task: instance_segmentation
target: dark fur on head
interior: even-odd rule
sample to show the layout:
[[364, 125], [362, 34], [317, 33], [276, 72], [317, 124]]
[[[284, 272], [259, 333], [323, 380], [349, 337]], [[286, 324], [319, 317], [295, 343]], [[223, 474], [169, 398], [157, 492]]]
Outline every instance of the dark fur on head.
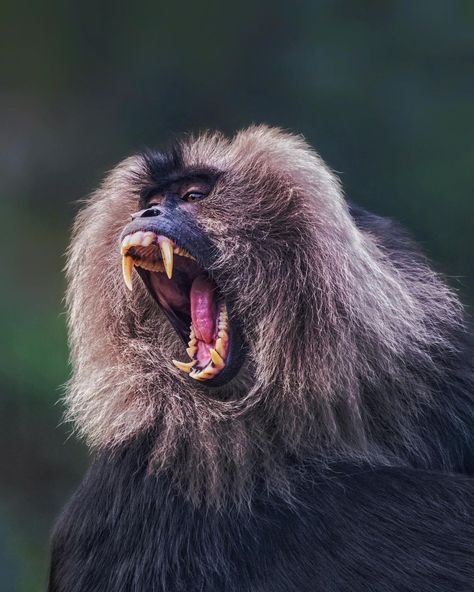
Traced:
[[261, 126], [238, 133], [231, 141], [218, 134], [190, 138], [180, 144], [170, 168], [210, 168], [221, 173], [212, 193], [199, 204], [196, 222], [212, 242], [217, 255], [211, 271], [231, 304], [231, 315], [239, 319], [248, 348], [246, 362], [239, 375], [225, 387], [212, 390], [195, 383], [170, 364], [184, 350], [178, 336], [139, 281], [131, 296], [122, 283], [118, 237], [138, 206], [140, 195], [155, 182], [151, 158], [140, 155], [125, 160], [112, 171], [78, 216], [69, 253], [68, 297], [73, 373], [68, 392], [69, 417], [95, 448], [114, 448], [147, 431], [157, 434], [149, 466], [154, 472], [170, 471], [178, 487], [195, 500], [220, 501], [226, 496], [241, 500], [250, 494], [255, 475], [265, 476], [270, 489], [287, 490], [287, 458], [352, 459], [461, 470], [468, 461], [468, 427], [474, 415], [472, 401], [473, 383], [472, 353], [458, 300], [394, 226], [357, 209], [349, 210], [336, 177], [301, 138]]

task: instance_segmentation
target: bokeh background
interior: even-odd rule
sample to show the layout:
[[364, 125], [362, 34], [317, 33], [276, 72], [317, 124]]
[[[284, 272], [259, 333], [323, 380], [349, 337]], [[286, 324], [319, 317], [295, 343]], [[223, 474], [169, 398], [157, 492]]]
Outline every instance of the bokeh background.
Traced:
[[124, 156], [145, 146], [159, 147], [176, 133], [215, 127], [229, 133], [254, 122], [265, 122], [303, 133], [341, 177], [349, 198], [382, 214], [395, 217], [409, 228], [469, 305], [474, 301], [474, 197], [474, 5], [473, 1], [403, 0], [335, 0], [281, 1], [199, 2], [55, 0], [44, 2], [0, 0], [0, 85], [0, 204], [2, 268], [0, 298], [0, 591], [31, 592], [45, 588], [49, 533], [56, 514], [79, 481], [89, 460], [85, 446], [71, 437], [71, 427], [62, 424], [61, 387], [69, 375], [63, 304], [63, 257], [77, 200], [87, 195], [111, 166]]

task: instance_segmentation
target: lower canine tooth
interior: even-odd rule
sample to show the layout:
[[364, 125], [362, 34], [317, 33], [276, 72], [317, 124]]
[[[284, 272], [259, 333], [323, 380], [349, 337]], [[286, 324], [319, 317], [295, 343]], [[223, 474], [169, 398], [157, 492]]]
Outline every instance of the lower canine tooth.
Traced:
[[179, 369], [188, 374], [190, 373], [193, 367], [197, 362], [197, 360], [193, 360], [192, 362], [186, 363], [181, 362], [176, 360], [172, 360], [173, 364]]
[[123, 254], [122, 261], [122, 268], [124, 281], [128, 289], [131, 291], [133, 290], [133, 275], [134, 261], [132, 257]]
[[216, 349], [211, 348], [210, 351], [211, 360], [217, 368], [223, 368], [225, 364], [222, 358], [216, 350]]

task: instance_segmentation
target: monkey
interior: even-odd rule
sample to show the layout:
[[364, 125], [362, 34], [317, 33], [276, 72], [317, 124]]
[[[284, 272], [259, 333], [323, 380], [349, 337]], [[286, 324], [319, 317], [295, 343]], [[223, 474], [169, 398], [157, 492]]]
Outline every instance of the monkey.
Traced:
[[49, 592], [136, 591], [384, 591], [471, 590], [474, 579], [473, 447], [473, 339], [462, 304], [405, 232], [395, 224], [346, 201], [338, 178], [302, 137], [264, 126], [253, 126], [229, 139], [217, 132], [183, 138], [166, 152], [148, 150], [124, 160], [110, 173], [77, 216], [68, 253], [68, 321], [73, 372], [66, 393], [67, 417], [96, 453], [91, 468], [58, 521], [52, 537]]

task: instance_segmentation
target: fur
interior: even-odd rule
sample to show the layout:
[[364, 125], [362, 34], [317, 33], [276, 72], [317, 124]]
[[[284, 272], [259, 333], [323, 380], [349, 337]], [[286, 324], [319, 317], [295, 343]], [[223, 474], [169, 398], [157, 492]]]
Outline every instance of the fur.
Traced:
[[212, 194], [199, 205], [196, 222], [210, 238], [218, 255], [212, 270], [224, 294], [232, 298], [234, 315], [240, 319], [249, 347], [247, 362], [237, 379], [216, 393], [192, 382], [171, 365], [171, 358], [182, 356], [182, 346], [173, 329], [138, 280], [131, 296], [121, 280], [118, 238], [143, 192], [157, 181], [149, 157], [138, 155], [122, 162], [108, 176], [77, 217], [67, 269], [69, 320], [73, 371], [67, 394], [68, 416], [96, 450], [113, 449], [159, 425], [159, 432], [149, 460], [156, 474], [170, 469], [180, 489], [195, 500], [221, 504], [222, 499], [246, 500], [251, 493], [255, 476], [265, 475], [269, 488], [287, 490], [286, 458], [350, 459], [446, 470], [466, 470], [472, 461], [473, 379], [472, 347], [459, 300], [393, 224], [354, 208], [351, 213], [335, 176], [302, 138], [264, 127], [253, 127], [228, 140], [214, 133], [184, 140], [166, 161], [166, 170], [210, 167], [222, 173]]
[[408, 469], [339, 465], [323, 468], [309, 464], [290, 467], [295, 496], [291, 504], [266, 491], [264, 483], [257, 481], [251, 506], [221, 510], [195, 505], [174, 488], [168, 474], [153, 475], [147, 472], [147, 463], [156, 435], [147, 434], [111, 454], [102, 452], [56, 526], [49, 592], [423, 592], [472, 592], [474, 569], [472, 553], [474, 502], [472, 483], [468, 478]]
[[[49, 592], [378, 592], [467, 592], [473, 585], [474, 491], [472, 478], [459, 474], [473, 469], [473, 343], [458, 299], [396, 225], [346, 203], [336, 177], [302, 139], [267, 127], [254, 127], [228, 140], [218, 134], [186, 139], [167, 156], [152, 152], [129, 158], [114, 169], [78, 215], [69, 252], [67, 297], [73, 374], [67, 391], [68, 417], [94, 449], [95, 462], [56, 526], [52, 544]], [[193, 208], [196, 227], [214, 251], [211, 272], [230, 307], [230, 319], [238, 319], [249, 352], [238, 376], [221, 388], [193, 382], [170, 363], [184, 352], [179, 337], [138, 280], [132, 294], [123, 286], [118, 238], [130, 218], [153, 188], [181, 171], [209, 169], [217, 180], [210, 195]]]

